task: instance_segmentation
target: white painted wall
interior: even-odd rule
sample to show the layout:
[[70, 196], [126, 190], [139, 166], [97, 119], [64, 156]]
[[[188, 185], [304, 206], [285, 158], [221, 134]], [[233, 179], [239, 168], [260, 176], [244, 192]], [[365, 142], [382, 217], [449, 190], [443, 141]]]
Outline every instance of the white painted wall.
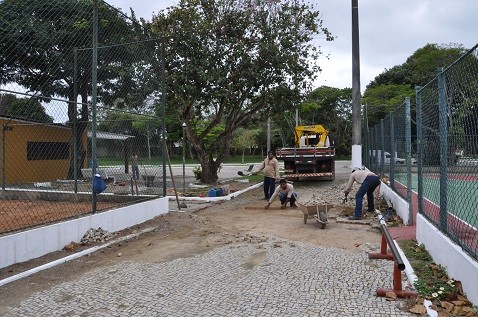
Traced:
[[46, 226], [6, 236], [0, 237], [0, 268], [25, 261], [42, 256], [49, 253], [61, 250], [66, 245], [72, 242], [79, 242], [85, 233], [91, 228], [96, 229], [100, 227], [109, 232], [115, 232], [149, 220], [159, 215], [168, 213], [168, 198], [165, 197], [134, 204], [109, 211], [93, 214], [80, 218]]
[[352, 160], [350, 168], [351, 169], [355, 167], [362, 167], [362, 146], [360, 145], [352, 145]]
[[393, 204], [393, 208], [396, 210], [398, 216], [402, 219], [403, 223], [408, 224], [410, 223], [410, 217], [408, 207], [408, 202], [390, 188], [389, 186], [382, 182], [380, 186], [380, 194], [382, 195], [383, 194], [386, 199], [387, 202]]

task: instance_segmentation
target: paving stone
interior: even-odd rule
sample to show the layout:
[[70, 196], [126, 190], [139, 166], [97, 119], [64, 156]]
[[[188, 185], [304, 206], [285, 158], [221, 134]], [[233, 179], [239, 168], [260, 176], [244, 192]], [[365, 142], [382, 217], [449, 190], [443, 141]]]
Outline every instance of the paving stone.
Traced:
[[[391, 287], [393, 262], [385, 260], [373, 260], [374, 266], [366, 265], [371, 262], [363, 250], [348, 250], [320, 247], [287, 241], [267, 236], [262, 244], [267, 256], [261, 265], [246, 270], [244, 264], [251, 255], [257, 253], [257, 246], [246, 242], [234, 246], [228, 245], [191, 258], [178, 259], [167, 263], [149, 263], [129, 262], [90, 271], [75, 279], [34, 294], [19, 306], [9, 308], [5, 317], [24, 316], [174, 316], [180, 317], [197, 316], [262, 316], [368, 316], [372, 317], [393, 316], [415, 316], [399, 309], [398, 302], [391, 302], [375, 296], [376, 287]], [[279, 242], [280, 248], [274, 247]]]

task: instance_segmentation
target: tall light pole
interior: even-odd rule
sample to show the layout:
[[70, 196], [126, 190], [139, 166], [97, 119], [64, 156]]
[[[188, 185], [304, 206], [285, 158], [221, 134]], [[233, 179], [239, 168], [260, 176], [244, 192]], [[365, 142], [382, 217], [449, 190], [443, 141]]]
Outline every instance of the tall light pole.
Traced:
[[358, 0], [352, 0], [352, 167], [362, 167], [362, 153], [361, 130], [361, 100], [360, 77], [360, 61], [359, 38], [359, 27], [358, 4]]

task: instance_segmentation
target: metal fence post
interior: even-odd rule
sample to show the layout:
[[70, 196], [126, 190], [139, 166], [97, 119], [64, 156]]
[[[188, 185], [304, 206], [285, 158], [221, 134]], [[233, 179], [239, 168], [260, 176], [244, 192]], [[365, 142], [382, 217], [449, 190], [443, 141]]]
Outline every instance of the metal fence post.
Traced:
[[97, 106], [97, 80], [98, 48], [98, 0], [95, 0], [94, 3], [93, 26], [93, 30], [92, 71], [92, 176], [92, 212], [96, 214], [97, 204], [97, 195], [93, 185], [93, 180], [95, 179], [95, 175], [97, 171], [97, 157], [96, 148], [97, 144], [96, 135], [96, 128], [97, 120], [96, 116]]
[[421, 86], [416, 86], [415, 89], [416, 108], [417, 142], [417, 170], [418, 186], [417, 190], [418, 194], [418, 212], [423, 214], [423, 179], [422, 175], [423, 163], [423, 132], [422, 125], [423, 123], [421, 97]]
[[364, 107], [365, 115], [365, 151], [362, 152], [365, 153], [364, 158], [365, 166], [367, 166], [370, 170], [370, 155], [371, 151], [370, 142], [370, 134], [368, 122], [368, 104], [366, 103]]
[[391, 151], [390, 156], [391, 154], [390, 163], [390, 168], [389, 172], [390, 176], [390, 185], [394, 191], [395, 189], [395, 155], [397, 148], [396, 150], [395, 134], [394, 117], [393, 113], [388, 116], [390, 123], [390, 133]]
[[73, 54], [74, 58], [73, 80], [74, 90], [73, 96], [74, 102], [73, 132], [72, 131], [73, 137], [72, 135], [73, 141], [73, 164], [74, 176], [73, 174], [74, 180], [74, 192], [77, 193], [78, 191], [78, 155], [77, 132], [77, 112], [78, 90], [78, 78], [77, 80], [78, 74], [78, 50], [75, 46]]
[[162, 130], [162, 155], [163, 171], [162, 169], [163, 175], [163, 197], [166, 197], [167, 193], [166, 174], [166, 166], [167, 160], [166, 156], [168, 152], [167, 153], [166, 136], [166, 119], [165, 121], [166, 113], [166, 100], [165, 85], [166, 87], [165, 78], [165, 42], [163, 38], [161, 42], [160, 53], [161, 51], [160, 58], [160, 69], [161, 77], [160, 81], [161, 91], [161, 98]]
[[411, 120], [410, 101], [410, 97], [405, 97], [405, 130], [406, 154], [407, 176], [407, 199], [409, 203], [408, 205], [409, 211], [409, 220], [408, 225], [413, 225], [414, 223], [413, 216], [412, 189], [411, 166]]
[[381, 119], [380, 124], [380, 131], [381, 151], [380, 156], [381, 154], [380, 165], [380, 171], [382, 178], [384, 174], [384, 169], [385, 155], [384, 151], [385, 145], [384, 126], [384, 121], [385, 120]]
[[5, 151], [5, 131], [6, 127], [4, 123], [2, 126], [2, 155], [1, 153], [2, 161], [2, 189], [5, 190], [6, 177], [5, 174], [5, 156], [6, 158]]
[[445, 75], [442, 67], [437, 73], [438, 87], [439, 125], [440, 155], [440, 228], [443, 232], [447, 232], [447, 188], [448, 182], [447, 178], [448, 162], [448, 118], [445, 87]]

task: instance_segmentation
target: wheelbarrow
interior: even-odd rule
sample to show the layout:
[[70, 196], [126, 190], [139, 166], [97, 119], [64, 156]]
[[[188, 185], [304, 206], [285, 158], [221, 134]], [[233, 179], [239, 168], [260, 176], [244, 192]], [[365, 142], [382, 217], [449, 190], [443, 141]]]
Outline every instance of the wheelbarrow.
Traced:
[[325, 228], [327, 223], [328, 223], [327, 214], [328, 210], [336, 206], [332, 205], [325, 204], [311, 205], [306, 205], [299, 203], [298, 202], [299, 209], [303, 212], [304, 216], [304, 224], [306, 224], [308, 219], [310, 219], [315, 218], [320, 229], [324, 229]]

